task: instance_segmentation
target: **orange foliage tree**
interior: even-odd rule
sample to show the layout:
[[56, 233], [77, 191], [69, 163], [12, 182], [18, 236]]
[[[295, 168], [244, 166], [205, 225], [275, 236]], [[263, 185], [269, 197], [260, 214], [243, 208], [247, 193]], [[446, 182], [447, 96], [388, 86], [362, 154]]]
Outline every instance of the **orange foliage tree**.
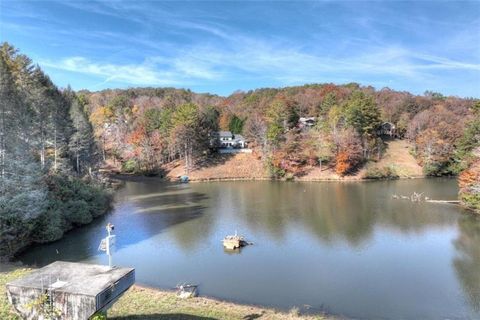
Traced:
[[219, 119], [219, 127], [221, 130], [228, 131], [229, 129], [229, 125], [232, 118], [232, 114], [228, 112], [222, 112]]
[[337, 174], [343, 176], [353, 172], [361, 163], [363, 160], [363, 152], [360, 139], [357, 133], [352, 129], [343, 129], [338, 135], [335, 142], [337, 149], [335, 160], [335, 170]]

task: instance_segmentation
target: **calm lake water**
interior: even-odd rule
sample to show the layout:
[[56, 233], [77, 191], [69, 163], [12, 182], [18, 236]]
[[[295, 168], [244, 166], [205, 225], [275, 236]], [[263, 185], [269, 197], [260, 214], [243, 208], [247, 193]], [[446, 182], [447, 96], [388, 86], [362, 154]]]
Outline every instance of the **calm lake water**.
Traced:
[[[139, 182], [127, 182], [124, 188], [117, 192], [115, 208], [112, 213], [83, 228], [70, 232], [60, 242], [34, 247], [19, 258], [23, 263], [42, 266], [56, 260], [81, 261], [107, 264], [107, 257], [97, 251], [99, 242], [105, 235], [104, 225], [110, 221], [116, 226], [117, 241], [114, 264], [135, 267], [138, 283], [163, 288], [173, 288], [177, 283], [187, 282], [199, 284], [200, 294], [237, 302], [269, 306], [287, 310], [295, 306], [310, 312], [324, 312], [359, 319], [480, 319], [480, 220], [453, 205], [426, 203], [413, 203], [403, 200], [392, 200], [392, 194], [410, 194], [414, 191], [421, 192], [433, 199], [455, 199], [457, 194], [456, 180], [438, 179], [351, 183], [222, 182], [216, 183], [166, 184], [153, 179]], [[220, 239], [236, 230], [255, 244], [245, 247], [238, 253], [225, 252]]]

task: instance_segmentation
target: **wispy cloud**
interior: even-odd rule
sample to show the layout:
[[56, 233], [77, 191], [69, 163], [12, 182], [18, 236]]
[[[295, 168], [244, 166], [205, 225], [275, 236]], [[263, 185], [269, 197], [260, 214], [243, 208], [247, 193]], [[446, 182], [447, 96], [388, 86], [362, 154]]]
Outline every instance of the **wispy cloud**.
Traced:
[[39, 62], [42, 66], [65, 71], [90, 75], [95, 76], [101, 79], [102, 83], [117, 82], [133, 85], [146, 85], [169, 86], [192, 84], [192, 82], [200, 80], [211, 80], [217, 77], [218, 74], [197, 64], [191, 66], [190, 62], [177, 62], [169, 65], [165, 64], [165, 59], [160, 57], [155, 57], [138, 64], [123, 64], [101, 63], [95, 62], [83, 57], [69, 57], [56, 62], [46, 60]]
[[[370, 5], [354, 2], [274, 2], [267, 5], [263, 2], [235, 3], [144, 1], [52, 1], [41, 7], [35, 2], [22, 0], [19, 7], [9, 2], [2, 24], [3, 29], [21, 39], [29, 47], [35, 43], [38, 47], [34, 57], [43, 57], [39, 64], [64, 81], [69, 78], [74, 88], [86, 87], [91, 88], [136, 85], [199, 87], [218, 93], [227, 93], [239, 88], [249, 87], [290, 85], [311, 82], [348, 82], [353, 81], [380, 86], [394, 84], [403, 89], [418, 90], [446, 88], [454, 92], [476, 92], [480, 90], [480, 19], [469, 12], [480, 11], [480, 5], [468, 3], [469, 8], [462, 9], [447, 2], [434, 6], [423, 2], [413, 7], [398, 2]], [[74, 73], [83, 75], [77, 85]], [[462, 18], [456, 18], [455, 13], [462, 13]]]
[[480, 64], [464, 62], [411, 51], [400, 47], [374, 48], [371, 52], [354, 55], [344, 58], [335, 58], [303, 52], [297, 48], [285, 48], [281, 45], [277, 45], [248, 38], [237, 36], [233, 48], [225, 49], [208, 46], [198, 46], [176, 53], [171, 57], [153, 56], [138, 64], [117, 64], [94, 62], [82, 57], [72, 57], [64, 59], [57, 63], [43, 60], [42, 64], [48, 67], [103, 77], [105, 81], [119, 81], [134, 85], [194, 85], [205, 81], [232, 80], [240, 70], [243, 77], [261, 77], [274, 79], [281, 84], [286, 84], [325, 81], [333, 77], [344, 77], [348, 75], [352, 78], [368, 75], [383, 75], [419, 81], [429, 76], [430, 72], [437, 70], [480, 71]]

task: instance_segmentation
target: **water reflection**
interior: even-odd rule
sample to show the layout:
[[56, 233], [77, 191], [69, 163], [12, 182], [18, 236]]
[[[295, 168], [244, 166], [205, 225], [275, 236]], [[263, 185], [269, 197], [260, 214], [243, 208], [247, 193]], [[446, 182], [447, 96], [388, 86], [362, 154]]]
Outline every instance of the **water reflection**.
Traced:
[[266, 232], [275, 241], [284, 241], [288, 229], [295, 225], [302, 224], [302, 229], [307, 230], [317, 237], [319, 242], [345, 240], [352, 246], [359, 246], [369, 240], [376, 225], [381, 225], [403, 232], [420, 232], [426, 228], [448, 226], [456, 221], [456, 216], [450, 214], [456, 210], [451, 207], [439, 206], [432, 211], [432, 204], [418, 203], [391, 199], [391, 195], [397, 192], [408, 191], [400, 185], [395, 188], [384, 188], [389, 182], [379, 183], [343, 183], [329, 184], [307, 183], [262, 183], [250, 185], [246, 189], [241, 185], [231, 187], [228, 193], [223, 193], [219, 207], [232, 211], [239, 218], [243, 218], [250, 229]]
[[[26, 264], [38, 266], [42, 266], [57, 260], [72, 261], [90, 260], [92, 257], [100, 255], [98, 251], [98, 246], [105, 233], [104, 227], [108, 221], [114, 223], [116, 232], [122, 235], [117, 238], [115, 249], [117, 251], [146, 240], [159, 234], [168, 228], [172, 228], [176, 225], [183, 224], [201, 217], [205, 209], [200, 203], [209, 198], [203, 193], [193, 192], [182, 185], [158, 183], [152, 180], [147, 183], [126, 183], [125, 188], [119, 191], [116, 197], [115, 210], [100, 218], [90, 225], [69, 232], [65, 238], [60, 241], [48, 244], [36, 246], [18, 257]], [[189, 232], [179, 227], [176, 239], [178, 244], [185, 249], [192, 249], [198, 240], [199, 233]]]
[[[138, 283], [170, 288], [181, 282], [199, 283], [204, 294], [224, 299], [288, 309], [294, 306], [310, 305], [312, 310], [324, 310], [356, 318], [412, 319], [479, 318], [480, 282], [480, 223], [472, 217], [459, 215], [460, 211], [456, 206], [393, 200], [392, 194], [410, 194], [414, 191], [423, 192], [433, 199], [453, 199], [457, 193], [455, 181], [446, 179], [374, 182], [370, 183], [300, 183], [254, 182], [184, 184], [166, 184], [150, 179], [145, 181], [129, 182], [116, 195], [115, 211], [86, 227], [73, 231], [59, 242], [36, 247], [19, 257], [24, 263], [42, 265], [58, 259], [104, 263], [106, 258], [96, 250], [107, 221], [115, 223], [118, 236], [114, 262], [136, 267]], [[234, 253], [223, 250], [220, 239], [236, 230], [256, 244]]]
[[460, 233], [454, 244], [458, 251], [458, 255], [453, 262], [458, 277], [470, 304], [477, 313], [480, 313], [480, 218], [472, 215], [465, 215], [459, 219], [458, 224]]

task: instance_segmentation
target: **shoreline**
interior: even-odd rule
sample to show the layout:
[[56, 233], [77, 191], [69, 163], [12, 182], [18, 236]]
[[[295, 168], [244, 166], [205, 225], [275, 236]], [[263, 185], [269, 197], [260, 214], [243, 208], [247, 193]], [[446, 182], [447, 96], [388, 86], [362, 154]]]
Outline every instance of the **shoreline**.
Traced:
[[[320, 311], [316, 313], [314, 312], [302, 314], [298, 306], [291, 307], [289, 311], [278, 309], [274, 307], [265, 306], [247, 303], [243, 303], [214, 297], [206, 295], [200, 295], [194, 298], [182, 299], [182, 301], [188, 301], [191, 299], [199, 300], [204, 303], [208, 304], [211, 303], [217, 305], [222, 305], [226, 307], [232, 307], [243, 308], [251, 310], [256, 310], [270, 313], [282, 316], [287, 315], [292, 317], [292, 313], [298, 313], [296, 316], [300, 319], [322, 319], [329, 320], [344, 319], [334, 315], [325, 313]], [[176, 295], [174, 289], [167, 289], [149, 286], [144, 284], [134, 284], [131, 289], [136, 290], [140, 290], [169, 295]]]
[[[194, 178], [189, 179], [188, 183], [201, 183], [216, 182], [255, 181], [289, 182], [363, 182], [382, 181], [405, 180], [441, 178], [453, 179], [457, 177], [455, 176], [430, 177], [430, 176], [419, 175], [417, 176], [403, 176], [396, 178], [389, 178], [369, 179], [352, 176], [347, 178], [311, 178], [305, 179], [301, 177], [292, 179], [279, 179], [264, 177], [266, 178], [252, 177], [238, 177], [234, 178], [230, 177]], [[133, 181], [135, 182], [152, 180], [157, 180], [168, 183], [180, 183], [180, 181], [169, 177], [150, 176], [135, 174], [112, 174], [108, 177], [120, 181]]]
[[[140, 284], [133, 284], [108, 311], [108, 319], [126, 320], [131, 319], [193, 319], [197, 318], [208, 319], [254, 319], [303, 320], [328, 320], [343, 319], [336, 316], [328, 315], [322, 313], [300, 314], [299, 309], [294, 307], [288, 312], [258, 305], [242, 304], [205, 296], [201, 296], [185, 299], [178, 298], [173, 290], [162, 289]], [[5, 292], [6, 283], [23, 276], [36, 269], [12, 263], [0, 263], [0, 319], [21, 320], [7, 300]]]

